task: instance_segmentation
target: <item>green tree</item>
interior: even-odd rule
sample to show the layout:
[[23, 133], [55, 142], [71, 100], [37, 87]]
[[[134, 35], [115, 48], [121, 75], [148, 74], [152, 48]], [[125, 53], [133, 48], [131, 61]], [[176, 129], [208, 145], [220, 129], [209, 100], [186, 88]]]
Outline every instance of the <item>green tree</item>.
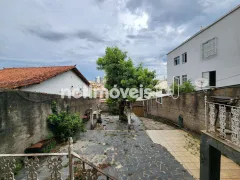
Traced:
[[[124, 91], [128, 88], [135, 88], [139, 89], [141, 84], [143, 89], [146, 88], [154, 89], [154, 88], [158, 81], [156, 79], [156, 71], [150, 71], [141, 64], [135, 67], [130, 57], [127, 56], [127, 52], [123, 52], [117, 47], [107, 47], [105, 51], [105, 55], [97, 60], [97, 70], [104, 70], [106, 75], [106, 82], [105, 86], [109, 91], [116, 86], [119, 90], [121, 87]], [[126, 104], [126, 100], [132, 101], [136, 100], [129, 97], [129, 95], [123, 98], [122, 93], [119, 98], [115, 99], [110, 98], [109, 102], [116, 105], [117, 103], [118, 109], [119, 119], [126, 120], [126, 116], [124, 114], [124, 108]]]

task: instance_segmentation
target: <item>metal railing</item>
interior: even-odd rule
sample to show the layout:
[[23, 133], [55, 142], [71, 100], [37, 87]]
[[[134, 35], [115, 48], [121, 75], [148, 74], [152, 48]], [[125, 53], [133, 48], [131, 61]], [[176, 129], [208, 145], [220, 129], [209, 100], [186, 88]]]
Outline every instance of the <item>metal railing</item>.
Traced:
[[206, 95], [205, 98], [205, 124], [207, 132], [211, 133], [235, 145], [240, 147], [240, 107], [236, 106], [232, 106], [230, 105], [217, 103], [208, 101]]
[[[0, 154], [0, 180], [15, 180], [14, 170], [16, 169], [16, 158], [24, 158], [25, 175], [26, 175], [25, 179], [30, 180], [38, 180], [38, 171], [41, 166], [39, 162], [39, 157], [47, 157], [47, 167], [50, 172], [50, 180], [62, 180], [62, 174], [61, 170], [63, 167], [63, 157], [68, 157], [68, 180], [73, 180], [74, 178], [78, 179], [89, 180], [96, 180], [100, 177], [107, 180], [115, 180], [115, 178], [111, 176], [104, 172], [96, 166], [73, 151], [73, 142], [72, 138], [69, 138], [69, 142], [68, 153], [45, 153], [23, 154]], [[77, 161], [73, 160], [77, 159]]]

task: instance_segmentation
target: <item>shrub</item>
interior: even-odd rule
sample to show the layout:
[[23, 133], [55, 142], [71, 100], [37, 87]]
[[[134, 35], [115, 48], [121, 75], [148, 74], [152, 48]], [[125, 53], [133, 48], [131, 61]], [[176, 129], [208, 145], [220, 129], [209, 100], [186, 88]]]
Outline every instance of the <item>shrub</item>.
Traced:
[[[195, 86], [194, 87], [190, 80], [187, 81], [183, 83], [183, 84], [179, 86], [179, 93], [187, 93], [196, 91]], [[178, 84], [176, 83], [174, 83], [174, 88], [173, 85], [169, 88], [173, 91], [174, 89], [174, 94], [177, 94], [178, 90]]]
[[14, 175], [18, 175], [20, 171], [24, 168], [24, 159], [22, 158], [17, 158], [15, 164], [16, 167], [15, 167], [13, 171]]
[[109, 108], [110, 113], [114, 115], [118, 115], [119, 113], [119, 106], [118, 102], [117, 102], [110, 98], [108, 98], [106, 102]]
[[182, 92], [187, 93], [196, 91], [195, 86], [194, 87], [190, 80], [187, 81], [181, 85], [182, 87], [181, 88]]
[[53, 102], [52, 105], [52, 114], [47, 117], [47, 122], [51, 131], [52, 131], [55, 137], [61, 140], [67, 140], [68, 137], [72, 137], [76, 132], [80, 131], [84, 131], [84, 125], [82, 121], [79, 116], [80, 115], [74, 114], [69, 112], [69, 107], [67, 107], [67, 110], [58, 112], [56, 102]]
[[52, 140], [47, 146], [42, 149], [42, 152], [45, 153], [50, 153], [55, 147], [56, 149], [57, 142], [54, 140]]

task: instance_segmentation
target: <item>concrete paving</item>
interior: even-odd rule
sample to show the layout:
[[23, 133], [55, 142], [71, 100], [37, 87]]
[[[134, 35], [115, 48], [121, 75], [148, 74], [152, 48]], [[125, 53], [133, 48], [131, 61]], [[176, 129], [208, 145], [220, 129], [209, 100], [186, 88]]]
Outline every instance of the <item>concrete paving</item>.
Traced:
[[[148, 124], [156, 123], [155, 130], [146, 130], [147, 133], [154, 143], [158, 144], [166, 148], [175, 158], [178, 162], [182, 164], [185, 169], [196, 179], [199, 179], [200, 167], [200, 156], [199, 152], [200, 142], [199, 138], [195, 137], [188, 133], [182, 130], [166, 128], [166, 130], [162, 129], [162, 122], [156, 122], [150, 119], [146, 119], [144, 122], [145, 126]], [[240, 166], [224, 156], [222, 156], [221, 159], [222, 160], [221, 167], [221, 171], [220, 175], [222, 180], [240, 180]], [[158, 126], [161, 130], [156, 130]]]

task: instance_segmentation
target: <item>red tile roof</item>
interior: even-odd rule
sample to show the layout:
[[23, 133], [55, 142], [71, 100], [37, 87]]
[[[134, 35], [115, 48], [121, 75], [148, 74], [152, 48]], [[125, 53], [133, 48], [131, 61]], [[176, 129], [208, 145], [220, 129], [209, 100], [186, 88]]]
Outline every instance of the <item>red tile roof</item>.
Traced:
[[6, 88], [13, 89], [29, 85], [41, 83], [42, 82], [53, 77], [65, 72], [71, 70], [77, 75], [88, 85], [89, 85], [89, 83], [87, 79], [81, 74], [75, 66], [54, 66], [50, 67], [37, 67], [17, 68], [5, 68], [2, 70], [0, 70], [0, 88]]

